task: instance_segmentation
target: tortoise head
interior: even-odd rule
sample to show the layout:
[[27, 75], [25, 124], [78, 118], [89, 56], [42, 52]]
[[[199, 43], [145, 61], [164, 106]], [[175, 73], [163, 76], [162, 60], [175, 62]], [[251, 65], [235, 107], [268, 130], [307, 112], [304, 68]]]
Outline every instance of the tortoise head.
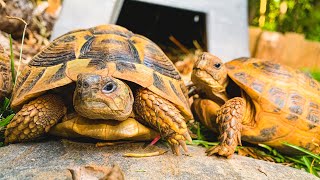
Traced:
[[132, 92], [129, 86], [122, 81], [111, 77], [107, 77], [95, 74], [79, 74], [77, 80], [77, 87], [76, 85], [73, 101], [75, 110], [81, 115], [88, 118], [93, 119], [104, 119], [125, 120], [129, 117], [132, 111], [133, 104], [134, 100]]
[[211, 99], [217, 99], [217, 101], [225, 101], [227, 100], [226, 91], [226, 87], [228, 83], [227, 69], [226, 68], [221, 59], [209, 53], [205, 52], [200, 55], [199, 56], [194, 65], [193, 70], [191, 77], [192, 82], [194, 83], [196, 87], [202, 91]]

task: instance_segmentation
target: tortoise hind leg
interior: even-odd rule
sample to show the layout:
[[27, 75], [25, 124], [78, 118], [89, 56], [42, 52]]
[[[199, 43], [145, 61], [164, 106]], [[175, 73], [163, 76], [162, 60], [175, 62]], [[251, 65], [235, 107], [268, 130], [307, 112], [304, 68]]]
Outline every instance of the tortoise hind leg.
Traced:
[[243, 98], [237, 97], [227, 101], [221, 108], [218, 112], [217, 119], [217, 124], [218, 122], [220, 137], [219, 135], [220, 144], [211, 148], [206, 151], [209, 156], [217, 153], [218, 154], [222, 156], [227, 156], [225, 157], [229, 158], [233, 155], [237, 145], [241, 145], [241, 133], [242, 123], [246, 106], [245, 100]]
[[185, 140], [192, 141], [187, 129], [186, 123], [184, 117], [180, 113], [180, 112], [172, 103], [147, 89], [140, 89], [137, 93], [135, 100], [135, 111], [138, 116], [138, 120], [145, 124], [146, 123], [161, 134], [164, 138], [168, 140], [174, 153], [178, 155], [180, 154], [179, 149], [180, 144], [187, 153], [187, 149], [186, 145]]
[[37, 138], [49, 131], [49, 129], [59, 121], [66, 113], [66, 108], [62, 100], [59, 96], [49, 94], [47, 95], [41, 96], [25, 105], [22, 108], [14, 117], [8, 125], [5, 134], [5, 143], [13, 143], [18, 142], [29, 141]]

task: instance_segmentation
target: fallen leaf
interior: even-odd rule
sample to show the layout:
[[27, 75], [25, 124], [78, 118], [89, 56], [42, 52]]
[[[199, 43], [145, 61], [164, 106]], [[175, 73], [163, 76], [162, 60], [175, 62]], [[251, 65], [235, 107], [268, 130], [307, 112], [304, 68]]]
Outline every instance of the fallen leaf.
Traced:
[[88, 166], [77, 167], [72, 169], [67, 169], [71, 172], [73, 180], [123, 180], [124, 178], [124, 174], [118, 165], [114, 165], [112, 168], [103, 166], [92, 165], [88, 165]]

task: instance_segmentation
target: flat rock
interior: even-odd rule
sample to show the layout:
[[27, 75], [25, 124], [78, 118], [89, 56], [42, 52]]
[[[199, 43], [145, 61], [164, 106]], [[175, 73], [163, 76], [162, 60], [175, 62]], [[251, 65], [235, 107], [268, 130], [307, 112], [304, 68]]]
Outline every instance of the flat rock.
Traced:
[[125, 179], [217, 179], [309, 179], [317, 179], [316, 177], [303, 171], [277, 164], [254, 159], [235, 155], [230, 159], [218, 157], [209, 157], [205, 155], [205, 148], [194, 146], [188, 146], [189, 150], [189, 155], [174, 156], [170, 151], [162, 155], [150, 157], [138, 158], [132, 158], [122, 156], [126, 153], [134, 152], [139, 153], [148, 151], [151, 152], [160, 149], [170, 150], [167, 147], [159, 145], [146, 148], [144, 143], [131, 143], [101, 147], [95, 147], [95, 145], [90, 143], [81, 143], [64, 140], [49, 140], [51, 141], [33, 143], [15, 144], [0, 148], [0, 179], [72, 179], [72, 172], [69, 170], [89, 165], [110, 167], [116, 164], [122, 169], [125, 175]]

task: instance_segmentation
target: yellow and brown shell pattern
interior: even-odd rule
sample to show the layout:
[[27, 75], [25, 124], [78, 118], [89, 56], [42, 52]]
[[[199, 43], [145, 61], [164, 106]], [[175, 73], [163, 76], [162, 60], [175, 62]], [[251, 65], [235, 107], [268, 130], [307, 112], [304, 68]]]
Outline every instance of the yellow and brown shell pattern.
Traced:
[[[320, 83], [318, 82], [309, 75], [303, 72], [274, 62], [261, 60], [252, 58], [241, 58], [228, 62], [226, 65], [229, 77], [242, 89], [248, 94], [255, 105], [257, 118], [261, 113], [268, 114], [270, 121], [265, 121], [271, 123], [276, 122], [276, 124], [262, 124], [261, 127], [269, 127], [271, 128], [260, 131], [271, 132], [267, 136], [277, 136], [278, 131], [276, 130], [283, 126], [292, 127], [291, 132], [295, 131], [295, 129], [313, 134], [314, 138], [320, 139]], [[259, 121], [259, 116], [255, 121]], [[270, 120], [274, 118], [274, 122]]]
[[87, 29], [83, 29], [70, 32], [56, 39], [32, 59], [18, 78], [14, 92], [12, 107], [18, 107], [29, 100], [42, 94], [48, 90], [68, 84], [76, 80], [79, 73], [96, 73], [121, 79], [136, 83], [151, 90], [155, 93], [175, 104], [185, 115], [192, 117], [187, 99], [187, 91], [178, 71], [170, 60], [157, 45], [145, 37], [133, 33], [122, 27], [115, 25], [103, 25]]

